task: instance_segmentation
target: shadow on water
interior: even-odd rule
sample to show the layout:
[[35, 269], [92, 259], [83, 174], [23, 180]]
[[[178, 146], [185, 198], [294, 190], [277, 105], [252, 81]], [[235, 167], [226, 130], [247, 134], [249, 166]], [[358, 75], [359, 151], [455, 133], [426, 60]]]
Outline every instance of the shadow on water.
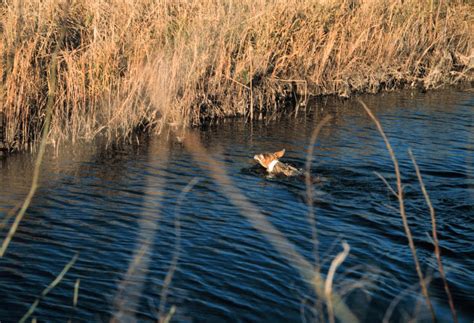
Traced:
[[[41, 320], [62, 321], [70, 319], [81, 321], [109, 320], [114, 311], [118, 288], [138, 247], [142, 245], [141, 234], [150, 230], [154, 236], [147, 252], [148, 268], [141, 280], [145, 282], [134, 314], [140, 320], [156, 320], [164, 280], [170, 266], [176, 243], [176, 217], [180, 220], [181, 244], [179, 261], [171, 284], [166, 308], [176, 305], [175, 319], [181, 321], [220, 321], [224, 320], [279, 321], [310, 319], [314, 295], [296, 271], [228, 200], [206, 170], [201, 169], [179, 141], [170, 141], [166, 162], [162, 156], [163, 140], [142, 139], [140, 145], [123, 145], [107, 149], [101, 145], [76, 145], [49, 152], [42, 171], [40, 187], [4, 258], [0, 259], [0, 286], [4, 292], [1, 298], [0, 321], [17, 321], [76, 252], [80, 252], [79, 260], [60, 284], [39, 304], [34, 316]], [[336, 273], [335, 288], [361, 321], [381, 321], [393, 301], [399, 299], [391, 318], [395, 323], [415, 316], [422, 321], [430, 320], [419, 292], [418, 282], [398, 212], [396, 199], [374, 172], [394, 183], [393, 167], [384, 145], [373, 124], [353, 100], [320, 99], [312, 102], [311, 109], [298, 115], [251, 123], [240, 120], [223, 120], [199, 133], [209, 154], [223, 162], [233, 183], [295, 246], [298, 251], [313, 263], [314, 257], [304, 179], [269, 178], [251, 157], [256, 153], [286, 149], [284, 161], [304, 169], [309, 139], [317, 121], [327, 114], [334, 116], [318, 137], [311, 172], [312, 176], [323, 179], [315, 184], [312, 199], [315, 208], [323, 273], [327, 272], [330, 262], [339, 251], [341, 239], [351, 245], [350, 255]], [[423, 271], [432, 277], [429, 290], [440, 320], [450, 320], [450, 315], [429, 236], [432, 224], [406, 148], [413, 149], [437, 213], [439, 239], [448, 279], [461, 321], [472, 321], [472, 289], [473, 247], [471, 238], [474, 210], [474, 98], [472, 94], [453, 90], [423, 94], [402, 93], [368, 96], [363, 99], [379, 117], [399, 159], [405, 191], [408, 219], [412, 229]], [[23, 199], [29, 187], [35, 155], [23, 154], [0, 159], [0, 216], [5, 218], [10, 210]], [[77, 309], [72, 306], [73, 284], [80, 278], [80, 291]], [[179, 206], [177, 202], [184, 189], [194, 179], [199, 179]], [[157, 227], [143, 227], [143, 218], [150, 219]]]

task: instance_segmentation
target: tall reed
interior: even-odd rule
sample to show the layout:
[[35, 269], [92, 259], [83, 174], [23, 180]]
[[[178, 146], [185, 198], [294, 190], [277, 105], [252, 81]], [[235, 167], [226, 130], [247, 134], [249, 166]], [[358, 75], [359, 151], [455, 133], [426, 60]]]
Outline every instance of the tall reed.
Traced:
[[334, 94], [347, 96], [355, 92], [374, 92], [408, 86], [421, 86], [427, 88], [474, 79], [473, 27], [474, 7], [469, 1], [453, 0], [449, 1], [413, 0], [387, 2], [368, 0], [329, 0], [323, 1], [301, 0], [240, 0], [236, 1], [188, 0], [169, 1], [165, 0], [110, 1], [75, 0], [67, 11], [65, 0], [11, 0], [0, 3], [0, 75], [0, 110], [6, 117], [5, 141], [9, 149], [20, 149], [38, 140], [44, 122], [51, 62], [61, 31], [65, 29], [65, 40], [60, 47], [57, 66], [58, 88], [49, 138], [50, 142], [58, 144], [66, 139], [87, 140], [101, 134], [111, 139], [128, 138], [136, 130], [160, 131], [165, 123], [180, 127], [199, 124], [207, 118], [241, 115], [256, 117], [261, 113], [279, 111], [297, 94]]
[[[399, 165], [399, 164], [392, 147], [386, 135], [380, 122], [363, 101], [359, 99], [359, 102], [375, 124], [379, 132], [383, 139], [389, 154], [394, 166], [394, 170], [396, 177], [396, 190], [391, 187], [391, 191], [395, 193], [399, 203], [399, 213], [401, 217], [405, 234], [407, 238], [409, 247], [411, 251], [416, 270], [419, 280], [421, 290], [432, 317], [433, 322], [436, 322], [436, 316], [428, 291], [422, 270], [421, 269], [420, 262], [418, 258], [417, 251], [415, 246], [413, 237], [407, 218], [405, 207], [404, 193]], [[388, 182], [384, 181], [387, 185]]]

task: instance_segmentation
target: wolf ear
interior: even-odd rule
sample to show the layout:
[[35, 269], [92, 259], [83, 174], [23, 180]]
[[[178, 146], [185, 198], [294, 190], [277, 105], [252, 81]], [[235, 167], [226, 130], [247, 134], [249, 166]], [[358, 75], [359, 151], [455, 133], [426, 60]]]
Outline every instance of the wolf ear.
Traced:
[[277, 158], [279, 158], [283, 157], [285, 153], [285, 149], [280, 150], [282, 151], [278, 151], [274, 153]]

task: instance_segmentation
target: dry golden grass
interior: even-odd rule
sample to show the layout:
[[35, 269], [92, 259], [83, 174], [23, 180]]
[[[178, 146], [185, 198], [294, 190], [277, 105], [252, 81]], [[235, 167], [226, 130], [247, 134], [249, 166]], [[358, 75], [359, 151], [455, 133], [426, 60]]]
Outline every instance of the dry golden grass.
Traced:
[[206, 118], [241, 115], [255, 117], [262, 112], [273, 112], [283, 108], [287, 99], [299, 94], [335, 94], [346, 96], [356, 92], [374, 92], [406, 86], [421, 86], [428, 88], [474, 79], [473, 27], [474, 7], [469, 1], [407, 0], [403, 1], [347, 0], [318, 1], [306, 0], [270, 1], [256, 0], [220, 1], [204, 0], [170, 1], [164, 0], [110, 1], [74, 0], [17, 0], [0, 2], [0, 53], [1, 57], [0, 110], [6, 115], [5, 144], [10, 148], [23, 148], [39, 139], [44, 120], [50, 76], [49, 66], [57, 43], [64, 32], [64, 41], [58, 53], [58, 86], [49, 138], [50, 142], [58, 144], [67, 139], [78, 140], [94, 138], [99, 133], [112, 139], [127, 138], [137, 129], [160, 131], [165, 124], [181, 127], [199, 124]]

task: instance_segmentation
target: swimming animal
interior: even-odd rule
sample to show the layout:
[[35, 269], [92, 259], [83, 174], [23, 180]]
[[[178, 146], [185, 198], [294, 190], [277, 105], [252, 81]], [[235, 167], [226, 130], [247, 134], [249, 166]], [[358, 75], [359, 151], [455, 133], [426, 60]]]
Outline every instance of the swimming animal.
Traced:
[[295, 167], [291, 165], [279, 161], [279, 159], [283, 157], [285, 153], [285, 149], [272, 153], [264, 153], [255, 155], [254, 159], [259, 162], [259, 164], [265, 168], [269, 174], [273, 175], [288, 176], [299, 176], [305, 174], [302, 170]]

